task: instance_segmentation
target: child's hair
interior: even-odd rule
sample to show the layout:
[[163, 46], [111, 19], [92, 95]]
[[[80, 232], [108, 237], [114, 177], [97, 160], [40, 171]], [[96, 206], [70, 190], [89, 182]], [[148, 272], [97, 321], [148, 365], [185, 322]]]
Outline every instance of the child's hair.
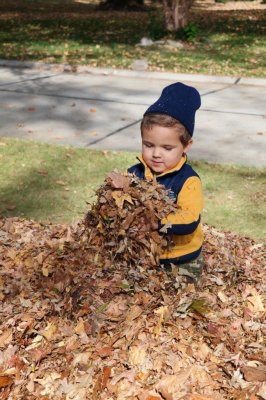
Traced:
[[187, 145], [191, 139], [191, 136], [183, 124], [174, 118], [166, 114], [158, 113], [145, 114], [141, 122], [141, 134], [143, 137], [143, 133], [144, 129], [150, 130], [152, 127], [156, 125], [169, 128], [177, 128], [179, 134], [179, 138], [183, 146], [188, 146]]

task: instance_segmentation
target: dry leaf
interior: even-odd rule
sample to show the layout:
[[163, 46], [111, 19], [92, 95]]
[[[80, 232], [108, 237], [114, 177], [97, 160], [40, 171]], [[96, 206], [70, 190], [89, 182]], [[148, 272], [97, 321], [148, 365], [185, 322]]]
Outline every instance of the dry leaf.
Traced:
[[48, 323], [48, 324], [45, 329], [42, 333], [42, 337], [43, 335], [48, 341], [52, 340], [57, 330], [57, 326], [56, 325], [52, 323]]
[[128, 188], [129, 184], [129, 178], [115, 171], [108, 174], [108, 178], [110, 179], [112, 187], [116, 188], [117, 189], [124, 189]]
[[[165, 212], [174, 207], [168, 200], [165, 191], [155, 183], [139, 182], [136, 177], [116, 177], [114, 185], [109, 177], [97, 192], [96, 204], [92, 205], [89, 224], [85, 225], [83, 221], [72, 224], [43, 224], [20, 218], [0, 218], [0, 291], [1, 305], [0, 336], [2, 344], [0, 351], [1, 376], [6, 380], [0, 391], [3, 399], [27, 396], [50, 400], [114, 399], [118, 400], [137, 399], [206, 400], [247, 399], [253, 400], [266, 399], [264, 378], [266, 353], [264, 343], [264, 323], [262, 306], [265, 299], [262, 284], [265, 280], [265, 245], [240, 236], [204, 225], [204, 248], [205, 268], [200, 286], [187, 285], [180, 275], [167, 273], [158, 266], [158, 248], [164, 243], [157, 243], [156, 231], [151, 230], [153, 222], [163, 218]], [[118, 207], [112, 192], [130, 195], [134, 204], [125, 200], [122, 208]], [[16, 378], [14, 385], [7, 378]], [[48, 272], [43, 276], [43, 266]]]
[[125, 194], [119, 191], [115, 191], [117, 192], [112, 192], [112, 196], [114, 199], [116, 203], [117, 207], [122, 208], [123, 208], [124, 202], [126, 201], [132, 204], [133, 204], [132, 198], [131, 198], [130, 194], [125, 193]]
[[13, 378], [12, 378], [9, 376], [0, 375], [0, 389], [11, 385], [13, 384]]
[[178, 374], [172, 375], [167, 375], [160, 380], [155, 386], [156, 388], [164, 398], [168, 400], [172, 400], [173, 398], [178, 399], [188, 392], [189, 389], [188, 380], [193, 372], [193, 367], [192, 367], [185, 369]]
[[36, 171], [36, 172], [40, 175], [44, 176], [48, 174], [48, 170], [43, 168]]
[[47, 264], [43, 264], [42, 267], [42, 272], [43, 276], [48, 277], [50, 272], [50, 266]]
[[249, 366], [243, 366], [242, 368], [241, 366], [241, 371], [243, 374], [245, 379], [250, 382], [255, 381], [262, 381], [260, 382], [266, 381], [266, 367], [257, 367], [257, 368]]
[[156, 335], [160, 335], [162, 326], [163, 322], [164, 323], [167, 316], [169, 317], [169, 310], [167, 306], [162, 306], [160, 307], [153, 312], [158, 315], [159, 315], [159, 320], [157, 324], [154, 329], [154, 332]]
[[249, 297], [248, 297], [247, 301], [248, 299], [249, 308], [254, 312], [262, 312], [264, 311], [264, 307], [261, 296], [260, 295], [256, 290], [253, 290], [253, 295]]
[[257, 395], [261, 397], [264, 400], [266, 400], [266, 383], [264, 382], [259, 389], [257, 393]]
[[0, 348], [2, 348], [6, 347], [9, 343], [11, 343], [13, 337], [12, 333], [12, 329], [10, 328], [6, 329], [0, 336]]
[[104, 389], [107, 385], [107, 383], [111, 375], [111, 368], [109, 367], [104, 367], [103, 369], [102, 384], [102, 388]]
[[74, 329], [77, 334], [80, 335], [84, 333], [86, 333], [84, 322], [82, 319], [80, 319], [77, 324], [75, 328]]

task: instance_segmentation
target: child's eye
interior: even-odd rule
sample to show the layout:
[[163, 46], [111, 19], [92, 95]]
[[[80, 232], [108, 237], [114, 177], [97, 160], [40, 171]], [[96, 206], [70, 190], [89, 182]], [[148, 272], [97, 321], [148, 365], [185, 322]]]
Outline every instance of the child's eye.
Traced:
[[151, 148], [153, 145], [150, 143], [144, 143], [145, 147]]
[[173, 147], [165, 146], [164, 149], [169, 151], [173, 149]]

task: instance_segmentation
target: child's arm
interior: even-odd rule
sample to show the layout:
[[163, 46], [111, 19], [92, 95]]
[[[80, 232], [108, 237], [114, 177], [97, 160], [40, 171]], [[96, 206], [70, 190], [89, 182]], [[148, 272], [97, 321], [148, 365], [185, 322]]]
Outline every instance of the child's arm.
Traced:
[[170, 214], [159, 223], [159, 229], [167, 224], [171, 225], [167, 228], [167, 233], [172, 233], [176, 235], [187, 235], [193, 233], [197, 227], [200, 222], [201, 214], [203, 207], [203, 197], [201, 181], [198, 177], [194, 176], [187, 179], [178, 196], [177, 203], [178, 208], [177, 208], [176, 212]]

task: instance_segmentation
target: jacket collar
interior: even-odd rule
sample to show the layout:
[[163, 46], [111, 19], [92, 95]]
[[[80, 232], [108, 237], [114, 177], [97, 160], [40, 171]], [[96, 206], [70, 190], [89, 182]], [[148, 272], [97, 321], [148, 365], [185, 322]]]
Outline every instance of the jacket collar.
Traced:
[[184, 154], [181, 158], [178, 164], [173, 167], [172, 169], [164, 171], [164, 172], [158, 175], [155, 175], [152, 171], [147, 165], [143, 159], [142, 155], [139, 156], [138, 159], [143, 165], [144, 167], [144, 171], [145, 179], [149, 181], [153, 181], [153, 180], [164, 176], [169, 174], [173, 172], [179, 171], [186, 162], [187, 160], [187, 156]]

